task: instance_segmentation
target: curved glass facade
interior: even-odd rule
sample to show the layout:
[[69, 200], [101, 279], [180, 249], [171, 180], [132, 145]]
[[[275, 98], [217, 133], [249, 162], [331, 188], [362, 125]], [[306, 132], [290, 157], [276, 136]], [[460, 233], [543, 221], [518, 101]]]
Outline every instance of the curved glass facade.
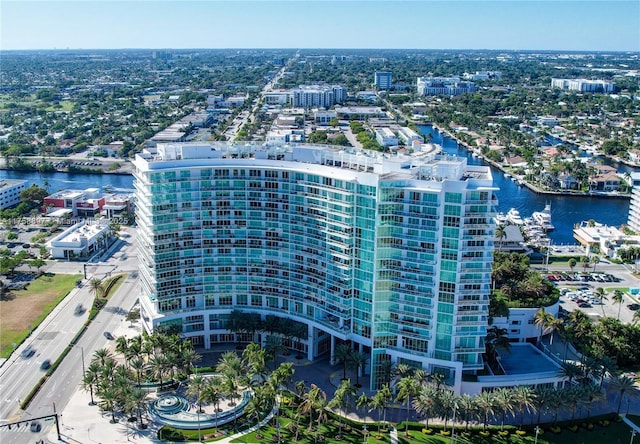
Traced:
[[494, 204], [492, 181], [489, 168], [467, 166], [464, 159], [423, 156], [385, 156], [334, 147], [305, 145], [271, 148], [260, 145], [215, 144], [165, 144], [136, 157], [135, 178], [141, 285], [141, 317], [147, 331], [159, 325], [175, 325], [196, 344], [208, 348], [219, 342], [256, 340], [228, 331], [226, 322], [234, 310], [303, 322], [307, 327], [307, 338], [289, 339], [286, 344], [313, 359], [331, 353], [338, 341], [349, 341], [369, 356], [372, 387], [384, 382], [389, 363], [403, 362], [439, 371], [458, 382], [462, 372], [482, 369], [483, 339], [486, 333], [492, 253]]

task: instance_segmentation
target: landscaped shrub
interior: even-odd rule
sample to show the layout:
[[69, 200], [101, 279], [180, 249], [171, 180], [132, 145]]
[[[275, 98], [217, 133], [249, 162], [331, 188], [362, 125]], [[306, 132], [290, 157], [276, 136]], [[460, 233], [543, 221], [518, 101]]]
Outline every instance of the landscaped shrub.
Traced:
[[484, 430], [479, 432], [480, 436], [485, 437], [489, 437], [491, 435], [489, 431], [484, 431]]
[[516, 433], [518, 436], [524, 436], [526, 435], [526, 431], [522, 430], [517, 430]]
[[504, 437], [505, 437], [509, 436], [509, 432], [505, 430], [498, 432], [499, 436]]
[[608, 427], [610, 425], [610, 421], [606, 420], [601, 420], [597, 423], [601, 426], [604, 427]]
[[572, 425], [567, 427], [567, 430], [574, 432], [574, 433], [578, 431], [578, 426], [576, 425]]
[[442, 430], [440, 431], [440, 435], [445, 436], [450, 436], [451, 432], [450, 431]]
[[555, 434], [560, 434], [562, 430], [559, 426], [553, 426], [549, 429]]
[[429, 435], [433, 434], [433, 430], [431, 429], [423, 428], [422, 431], [422, 433]]

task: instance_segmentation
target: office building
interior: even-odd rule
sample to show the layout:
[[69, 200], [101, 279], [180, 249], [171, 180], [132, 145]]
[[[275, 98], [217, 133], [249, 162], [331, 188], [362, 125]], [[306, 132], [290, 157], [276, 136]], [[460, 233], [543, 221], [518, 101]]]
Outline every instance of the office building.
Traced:
[[10, 208], [17, 205], [21, 202], [20, 196], [20, 192], [26, 189], [26, 185], [27, 181], [23, 180], [16, 180], [0, 179], [0, 209], [5, 209]]
[[274, 316], [304, 328], [301, 338], [284, 337], [284, 344], [311, 360], [332, 355], [337, 345], [346, 341], [369, 358], [365, 373], [371, 372], [371, 387], [378, 387], [388, 379], [388, 366], [401, 363], [443, 374], [449, 384], [459, 391], [463, 373], [474, 373], [483, 368], [484, 338], [486, 334], [494, 235], [495, 196], [489, 167], [467, 165], [466, 158], [438, 156], [429, 151], [400, 156], [340, 147], [298, 144], [272, 147], [259, 144], [207, 143], [162, 144], [138, 154], [134, 160], [139, 252], [141, 322], [148, 332], [161, 325], [173, 326], [196, 345], [209, 348], [217, 344], [266, 340], [267, 333], [231, 332], [229, 320], [238, 311], [263, 318]]
[[374, 85], [377, 90], [389, 90], [392, 85], [392, 72], [384, 71], [376, 71], [374, 75]]

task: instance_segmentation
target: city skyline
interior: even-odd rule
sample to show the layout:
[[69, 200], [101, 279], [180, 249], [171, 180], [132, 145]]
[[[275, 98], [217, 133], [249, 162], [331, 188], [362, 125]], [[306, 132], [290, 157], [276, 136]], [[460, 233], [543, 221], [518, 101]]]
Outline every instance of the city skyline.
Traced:
[[640, 3], [633, 1], [562, 1], [550, 0], [528, 1], [515, 0], [497, 1], [381, 1], [369, 0], [342, 2], [332, 1], [195, 1], [185, 2], [154, 0], [107, 1], [103, 0], [45, 1], [3, 1], [2, 7], [0, 39], [2, 50], [163, 48], [180, 49], [203, 48], [312, 48], [449, 49], [454, 50], [477, 49], [587, 51], [640, 51]]

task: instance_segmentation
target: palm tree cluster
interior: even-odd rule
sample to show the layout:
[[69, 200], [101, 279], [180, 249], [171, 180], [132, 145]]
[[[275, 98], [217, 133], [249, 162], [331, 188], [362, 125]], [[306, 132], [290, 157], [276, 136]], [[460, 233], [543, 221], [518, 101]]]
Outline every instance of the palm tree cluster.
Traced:
[[111, 423], [116, 423], [116, 412], [119, 411], [129, 415], [135, 414], [140, 427], [143, 427], [142, 414], [145, 410], [149, 401], [147, 392], [134, 383], [136, 376], [136, 371], [129, 363], [119, 364], [108, 349], [102, 348], [95, 352], [89, 365], [86, 370], [82, 381], [84, 388], [91, 393], [91, 405], [95, 405], [94, 395], [100, 398], [98, 404], [101, 410], [111, 413]]
[[83, 387], [91, 393], [91, 402], [94, 403], [94, 394], [102, 399], [99, 403], [102, 410], [112, 412], [112, 421], [115, 422], [115, 414], [118, 410], [128, 414], [135, 410], [139, 423], [142, 424], [141, 412], [145, 410], [148, 395], [142, 388], [142, 383], [150, 380], [159, 381], [161, 390], [165, 384], [165, 377], [173, 378], [178, 374], [189, 374], [195, 362], [200, 359], [189, 341], [181, 341], [177, 335], [167, 336], [157, 332], [150, 335], [145, 334], [128, 339], [123, 336], [117, 338], [115, 352], [124, 358], [119, 360], [106, 348], [97, 350], [84, 374]]
[[557, 289], [548, 281], [542, 278], [541, 273], [530, 269], [529, 259], [526, 255], [517, 253], [507, 253], [497, 251], [494, 257], [494, 265], [492, 274], [493, 286], [496, 291], [492, 298], [490, 310], [501, 300], [505, 300], [508, 306], [527, 307], [534, 307], [547, 306], [556, 302], [559, 296]]
[[[540, 309], [535, 316], [534, 321], [540, 329], [541, 336], [548, 333], [552, 335], [556, 332], [565, 342], [565, 356], [569, 341], [584, 355], [593, 359], [600, 360], [607, 358], [614, 360], [620, 369], [633, 368], [640, 364], [640, 350], [633, 345], [640, 343], [640, 326], [633, 324], [626, 324], [617, 319], [610, 317], [606, 317], [597, 322], [592, 321], [585, 313], [579, 310], [572, 311], [564, 318], [557, 318], [543, 309]], [[624, 301], [619, 291], [615, 289], [611, 295], [612, 302], [620, 304]], [[600, 292], [598, 297], [605, 300], [608, 296], [604, 292]]]

